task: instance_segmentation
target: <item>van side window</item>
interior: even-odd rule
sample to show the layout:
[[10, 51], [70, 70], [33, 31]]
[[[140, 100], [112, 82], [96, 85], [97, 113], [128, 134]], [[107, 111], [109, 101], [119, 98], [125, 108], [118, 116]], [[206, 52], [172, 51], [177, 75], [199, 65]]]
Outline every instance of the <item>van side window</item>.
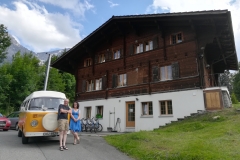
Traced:
[[29, 105], [29, 100], [25, 102], [25, 110], [27, 110]]

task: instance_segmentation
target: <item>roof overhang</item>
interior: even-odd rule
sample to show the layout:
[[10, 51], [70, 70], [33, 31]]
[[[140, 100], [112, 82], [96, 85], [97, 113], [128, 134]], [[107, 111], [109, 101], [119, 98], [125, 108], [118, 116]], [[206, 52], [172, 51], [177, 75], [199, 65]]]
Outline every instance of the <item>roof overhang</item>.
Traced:
[[146, 28], [150, 29], [153, 28], [161, 30], [172, 26], [194, 26], [195, 29], [200, 29], [203, 27], [215, 27], [219, 34], [219, 39], [216, 40], [216, 43], [221, 50], [221, 56], [217, 59], [213, 59], [214, 63], [218, 61], [225, 61], [225, 69], [232, 70], [238, 70], [238, 61], [235, 46], [234, 36], [233, 31], [230, 11], [226, 10], [213, 10], [209, 11], [188, 12], [174, 13], [153, 14], [139, 15], [113, 16], [107, 21], [94, 31], [73, 47], [64, 54], [59, 57], [51, 66], [60, 70], [74, 74], [77, 68], [79, 62], [86, 54], [90, 55], [94, 53], [94, 48], [95, 48], [104, 42], [107, 43], [111, 43], [111, 39], [118, 36], [123, 36], [133, 31], [138, 35], [142, 29]]

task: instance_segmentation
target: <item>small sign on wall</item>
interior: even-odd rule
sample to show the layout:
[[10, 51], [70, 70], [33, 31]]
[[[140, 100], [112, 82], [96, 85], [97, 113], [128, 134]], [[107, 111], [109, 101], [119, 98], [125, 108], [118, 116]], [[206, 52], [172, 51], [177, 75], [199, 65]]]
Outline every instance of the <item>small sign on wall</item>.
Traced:
[[133, 112], [133, 109], [129, 109], [129, 112]]

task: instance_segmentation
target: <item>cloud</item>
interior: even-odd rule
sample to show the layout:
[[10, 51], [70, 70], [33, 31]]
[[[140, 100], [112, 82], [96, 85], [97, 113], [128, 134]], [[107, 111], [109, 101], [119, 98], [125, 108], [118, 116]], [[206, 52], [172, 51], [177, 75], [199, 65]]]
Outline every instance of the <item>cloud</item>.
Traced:
[[93, 6], [88, 0], [84, 0], [82, 3], [80, 0], [38, 0], [44, 3], [51, 4], [59, 7], [63, 9], [66, 9], [72, 12], [77, 15], [79, 15], [83, 17], [85, 16], [85, 12], [94, 8], [94, 4]]
[[119, 5], [119, 4], [111, 2], [113, 1], [108, 1], [109, 4], [110, 2], [110, 6], [111, 8]]
[[66, 48], [71, 47], [78, 43], [81, 39], [80, 34], [81, 28], [82, 30], [82, 25], [73, 21], [68, 14], [53, 13], [49, 13], [45, 8], [40, 6], [35, 3], [31, 3], [25, 0], [23, 1], [18, 1], [12, 2], [15, 8], [12, 10], [4, 6], [0, 6], [0, 22], [8, 28], [9, 32], [16, 36], [20, 41], [24, 45], [35, 52], [41, 52], [48, 51], [52, 49], [61, 48]]
[[239, 19], [240, 11], [240, 0], [217, 0], [219, 1], [211, 0], [183, 0], [179, 1], [173, 0], [153, 0], [153, 3], [149, 6], [148, 6], [146, 11], [147, 13], [151, 12], [158, 13], [163, 11], [164, 12], [182, 12], [193, 11], [214, 10], [227, 9], [232, 12], [231, 13], [233, 26], [235, 41], [236, 49], [238, 54], [238, 58], [240, 58], [240, 17]]

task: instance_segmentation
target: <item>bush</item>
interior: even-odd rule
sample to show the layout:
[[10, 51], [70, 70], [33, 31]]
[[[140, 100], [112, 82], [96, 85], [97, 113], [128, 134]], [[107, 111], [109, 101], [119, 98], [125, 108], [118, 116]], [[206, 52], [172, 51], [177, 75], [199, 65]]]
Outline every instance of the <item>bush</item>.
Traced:
[[233, 104], [237, 104], [238, 102], [238, 101], [234, 93], [231, 94], [231, 99]]

